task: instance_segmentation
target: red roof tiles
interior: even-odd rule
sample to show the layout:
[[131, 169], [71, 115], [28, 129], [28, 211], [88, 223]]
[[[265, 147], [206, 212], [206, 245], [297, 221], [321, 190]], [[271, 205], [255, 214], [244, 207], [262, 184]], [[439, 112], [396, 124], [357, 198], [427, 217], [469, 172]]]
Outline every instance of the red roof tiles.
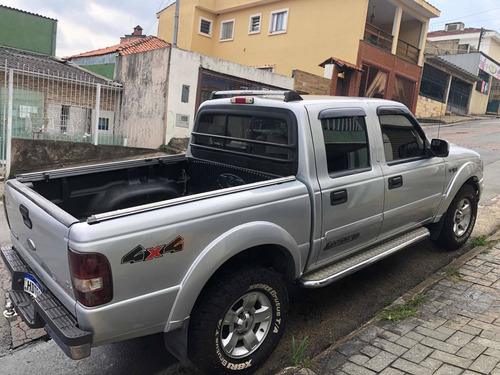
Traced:
[[331, 64], [336, 63], [339, 67], [343, 68], [347, 68], [359, 71], [362, 71], [362, 69], [353, 64], [334, 57], [330, 57], [320, 64], [318, 65], [322, 67], [323, 67], [327, 64]]
[[64, 58], [66, 60], [70, 60], [76, 58], [96, 56], [104, 55], [112, 53], [117, 53], [120, 55], [125, 55], [148, 51], [162, 48], [166, 47], [170, 45], [169, 43], [163, 40], [153, 36], [148, 36], [146, 37], [124, 42], [123, 43], [107, 47], [91, 51], [82, 53]]
[[[456, 30], [452, 31], [440, 30], [428, 33], [427, 38], [437, 37], [455, 35], [472, 34], [481, 32], [481, 28], [464, 28], [464, 30]], [[485, 29], [482, 31], [487, 32], [493, 31], [491, 30]]]

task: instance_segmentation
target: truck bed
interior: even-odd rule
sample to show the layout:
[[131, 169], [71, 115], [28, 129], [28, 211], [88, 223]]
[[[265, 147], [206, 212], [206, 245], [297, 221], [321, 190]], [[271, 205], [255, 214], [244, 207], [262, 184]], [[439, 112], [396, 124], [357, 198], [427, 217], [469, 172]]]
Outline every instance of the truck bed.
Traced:
[[146, 159], [141, 161], [114, 163], [106, 165], [67, 169], [53, 174], [49, 172], [22, 175], [17, 178], [36, 192], [79, 220], [84, 220], [90, 216], [98, 214], [167, 200], [272, 179], [278, 177], [273, 175], [210, 161], [204, 161], [186, 157], [182, 155], [155, 159]]

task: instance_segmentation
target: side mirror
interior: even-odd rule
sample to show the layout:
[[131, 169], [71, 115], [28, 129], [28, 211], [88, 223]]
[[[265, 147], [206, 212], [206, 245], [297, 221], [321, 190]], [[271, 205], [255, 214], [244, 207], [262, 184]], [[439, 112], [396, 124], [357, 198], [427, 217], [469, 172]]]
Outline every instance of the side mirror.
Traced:
[[447, 141], [439, 139], [432, 139], [431, 142], [430, 149], [433, 155], [437, 157], [447, 157], [449, 154], [449, 144]]

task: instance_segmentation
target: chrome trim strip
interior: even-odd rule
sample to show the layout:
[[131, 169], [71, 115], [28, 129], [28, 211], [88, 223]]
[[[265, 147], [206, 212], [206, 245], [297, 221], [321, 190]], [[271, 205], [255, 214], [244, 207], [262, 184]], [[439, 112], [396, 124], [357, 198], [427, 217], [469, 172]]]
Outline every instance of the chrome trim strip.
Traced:
[[278, 178], [229, 188], [208, 192], [182, 197], [172, 199], [165, 201], [157, 202], [125, 209], [117, 210], [105, 213], [93, 215], [87, 218], [87, 223], [92, 224], [102, 221], [125, 216], [132, 214], [140, 213], [156, 209], [197, 201], [208, 198], [221, 196], [237, 192], [240, 192], [256, 188], [270, 186], [296, 180], [295, 176], [287, 176], [289, 177]]
[[410, 240], [396, 246], [388, 250], [362, 262], [354, 266], [348, 268], [342, 271], [332, 275], [326, 278], [318, 280], [298, 280], [298, 283], [302, 286], [306, 288], [316, 288], [323, 287], [332, 283], [340, 279], [353, 273], [358, 270], [366, 267], [396, 252], [404, 248], [420, 241], [430, 236], [430, 232], [426, 232]]

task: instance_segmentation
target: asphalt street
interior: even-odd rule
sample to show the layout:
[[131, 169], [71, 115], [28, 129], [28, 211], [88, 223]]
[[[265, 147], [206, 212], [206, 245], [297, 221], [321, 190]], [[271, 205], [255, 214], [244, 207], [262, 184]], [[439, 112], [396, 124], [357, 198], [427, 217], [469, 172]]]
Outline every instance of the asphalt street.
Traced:
[[[358, 328], [378, 313], [383, 307], [468, 250], [468, 247], [452, 252], [441, 250], [430, 241], [424, 241], [330, 286], [319, 290], [302, 290], [290, 285], [291, 306], [289, 322], [285, 334], [278, 347], [259, 374], [272, 374], [291, 364], [292, 352], [292, 337], [299, 341], [308, 336], [309, 340], [305, 355], [314, 357], [334, 342]], [[75, 374], [163, 374], [167, 375], [197, 374], [196, 370], [189, 365], [176, 362], [164, 349], [162, 335], [154, 335], [92, 349], [92, 357], [79, 361], [73, 361], [67, 358], [53, 341], [39, 341], [12, 351], [0, 351], [0, 373], [11, 374], [36, 373], [40, 375]], [[439, 137], [460, 145], [474, 149], [482, 155], [485, 166], [486, 189], [480, 204], [477, 226], [472, 236], [491, 233], [500, 226], [500, 120], [470, 122], [446, 127], [425, 127], [429, 137]]]

